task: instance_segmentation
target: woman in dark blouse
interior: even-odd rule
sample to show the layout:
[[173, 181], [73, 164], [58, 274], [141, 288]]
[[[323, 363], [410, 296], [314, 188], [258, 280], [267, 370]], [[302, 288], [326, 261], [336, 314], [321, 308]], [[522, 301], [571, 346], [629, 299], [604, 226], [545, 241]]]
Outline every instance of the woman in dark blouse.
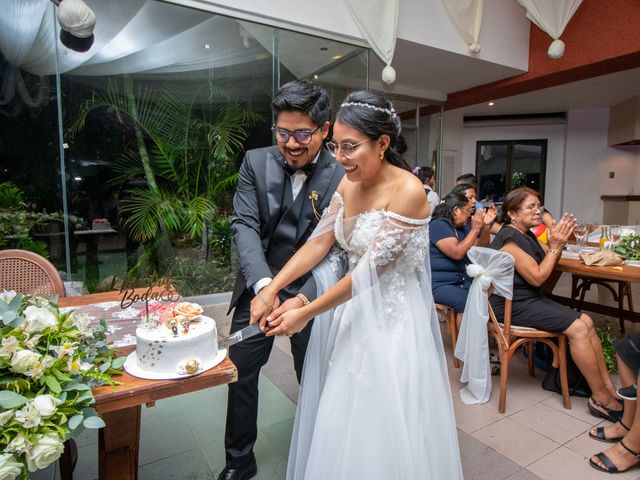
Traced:
[[450, 193], [444, 198], [442, 203], [437, 206], [432, 215], [429, 225], [430, 247], [430, 257], [432, 277], [432, 290], [435, 302], [451, 306], [459, 312], [463, 313], [471, 282], [466, 273], [467, 258], [466, 253], [475, 244], [482, 229], [485, 224], [485, 210], [478, 210], [469, 221], [471, 205], [466, 196], [461, 193]]
[[[491, 247], [510, 253], [515, 258], [514, 286], [512, 308], [512, 324], [556, 332], [562, 332], [569, 338], [571, 355], [593, 392], [587, 404], [592, 415], [616, 422], [622, 417], [622, 406], [616, 398], [616, 389], [608, 374], [601, 345], [590, 317], [572, 310], [545, 297], [542, 292], [541, 287], [553, 271], [573, 230], [575, 223], [572, 215], [564, 214], [558, 223], [552, 226], [548, 239], [548, 247], [541, 244], [530, 230], [541, 222], [542, 208], [537, 191], [527, 188], [518, 188], [508, 193], [502, 206], [501, 222], [504, 226], [495, 237]], [[491, 303], [499, 319], [504, 316], [504, 298], [493, 294]]]

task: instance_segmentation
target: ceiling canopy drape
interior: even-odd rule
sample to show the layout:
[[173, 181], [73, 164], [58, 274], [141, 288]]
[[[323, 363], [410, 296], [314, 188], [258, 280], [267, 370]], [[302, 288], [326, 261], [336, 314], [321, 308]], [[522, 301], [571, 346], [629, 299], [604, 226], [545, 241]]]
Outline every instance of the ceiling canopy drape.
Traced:
[[582, 0], [518, 0], [518, 3], [526, 9], [527, 13], [527, 18], [545, 32], [551, 36], [554, 40], [550, 45], [548, 51], [548, 56], [553, 59], [561, 58], [564, 52], [565, 46], [563, 41], [559, 39], [571, 18], [582, 3]]

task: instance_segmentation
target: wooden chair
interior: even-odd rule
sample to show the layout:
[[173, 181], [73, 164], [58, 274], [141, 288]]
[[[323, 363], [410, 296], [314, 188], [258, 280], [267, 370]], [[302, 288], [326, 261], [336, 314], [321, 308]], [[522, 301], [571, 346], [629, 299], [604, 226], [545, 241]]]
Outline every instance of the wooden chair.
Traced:
[[14, 290], [20, 293], [49, 297], [53, 295], [65, 296], [64, 284], [57, 270], [47, 259], [33, 252], [22, 250], [9, 249], [0, 251], [0, 289]]
[[446, 325], [451, 337], [452, 348], [452, 352], [454, 352], [453, 359], [453, 364], [455, 368], [460, 368], [460, 363], [459, 359], [455, 357], [455, 351], [458, 333], [458, 327], [457, 320], [458, 312], [452, 307], [447, 305], [441, 304], [436, 303], [435, 306], [438, 314], [444, 318]]
[[[492, 307], [489, 302], [489, 312], [490, 320], [488, 324], [489, 333], [495, 338], [498, 347], [501, 369], [499, 405], [499, 412], [505, 414], [509, 364], [513, 355], [520, 346], [525, 346], [527, 350], [529, 375], [535, 377], [533, 347], [534, 342], [542, 342], [549, 346], [553, 353], [553, 366], [559, 368], [561, 388], [564, 408], [571, 409], [566, 366], [567, 342], [566, 336], [561, 333], [550, 332], [527, 327], [511, 326], [512, 301], [505, 298], [505, 314], [503, 323], [499, 322]], [[493, 287], [489, 287], [489, 297], [493, 291]]]
[[[13, 290], [19, 293], [47, 297], [55, 295], [61, 297], [65, 296], [64, 284], [56, 268], [45, 258], [33, 252], [22, 250], [10, 249], [0, 251], [0, 290]], [[63, 480], [72, 479], [78, 454], [76, 442], [72, 439], [65, 442], [65, 450], [60, 459], [60, 475]]]

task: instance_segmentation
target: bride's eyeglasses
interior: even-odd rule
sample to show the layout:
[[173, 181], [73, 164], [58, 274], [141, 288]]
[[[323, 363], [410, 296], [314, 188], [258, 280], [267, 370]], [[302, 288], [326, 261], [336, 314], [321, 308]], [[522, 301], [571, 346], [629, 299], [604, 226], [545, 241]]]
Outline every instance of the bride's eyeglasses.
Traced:
[[351, 160], [355, 154], [357, 147], [373, 139], [368, 138], [360, 142], [355, 144], [346, 142], [339, 145], [333, 141], [327, 142], [326, 146], [329, 152], [335, 157], [336, 157], [339, 150], [342, 154], [346, 159]]

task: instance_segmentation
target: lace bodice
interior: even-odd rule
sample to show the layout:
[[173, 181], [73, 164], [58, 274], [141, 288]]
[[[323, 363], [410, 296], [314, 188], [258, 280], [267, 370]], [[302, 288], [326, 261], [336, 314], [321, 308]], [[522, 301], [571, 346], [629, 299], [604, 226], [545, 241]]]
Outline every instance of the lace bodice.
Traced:
[[344, 207], [341, 196], [336, 192], [332, 201], [339, 203], [334, 229], [335, 238], [341, 249], [345, 252], [349, 271], [352, 271], [366, 253], [370, 252], [369, 262], [383, 276], [402, 274], [407, 275], [414, 271], [423, 269], [428, 246], [428, 238], [427, 219], [419, 220], [408, 218], [386, 210], [373, 210], [348, 218], [344, 218]]

